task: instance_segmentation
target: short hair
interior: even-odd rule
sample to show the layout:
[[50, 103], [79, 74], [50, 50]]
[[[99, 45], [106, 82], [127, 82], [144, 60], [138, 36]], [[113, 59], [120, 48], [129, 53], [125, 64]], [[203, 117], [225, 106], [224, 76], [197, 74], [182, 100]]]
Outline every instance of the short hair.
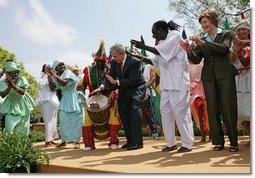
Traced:
[[122, 54], [120, 53], [124, 54], [125, 52], [125, 47], [121, 44], [116, 43], [116, 44], [111, 47], [110, 49], [111, 53], [113, 51], [119, 54]]
[[211, 9], [204, 11], [199, 17], [199, 23], [201, 23], [201, 19], [204, 17], [208, 18], [216, 27], [218, 27], [218, 23], [220, 19], [219, 18], [217, 14], [215, 9]]

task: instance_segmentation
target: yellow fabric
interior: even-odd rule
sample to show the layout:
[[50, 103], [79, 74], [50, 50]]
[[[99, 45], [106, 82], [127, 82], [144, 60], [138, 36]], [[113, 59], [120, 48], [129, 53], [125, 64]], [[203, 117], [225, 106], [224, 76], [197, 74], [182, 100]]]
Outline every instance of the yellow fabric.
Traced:
[[119, 114], [117, 108], [117, 100], [115, 100], [113, 105], [114, 106], [110, 108], [110, 115], [109, 118], [110, 116], [109, 121], [108, 123], [112, 125], [119, 125], [121, 124], [119, 118]]
[[68, 68], [70, 69], [69, 70], [73, 71], [72, 72], [76, 71], [80, 71], [79, 70], [77, 66], [72, 66]]
[[[115, 100], [113, 105], [110, 109], [109, 123], [108, 121], [108, 123], [112, 125], [119, 125], [121, 124], [119, 118], [119, 116], [117, 108], [117, 101]], [[84, 121], [83, 126], [89, 126], [93, 125], [93, 123], [88, 114], [87, 109], [85, 112], [85, 123]]]
[[[154, 82], [153, 85], [157, 92], [160, 94], [160, 91], [159, 84], [156, 84], [156, 82]], [[154, 68], [153, 69], [153, 70], [158, 77], [160, 77], [160, 71], [158, 69]]]

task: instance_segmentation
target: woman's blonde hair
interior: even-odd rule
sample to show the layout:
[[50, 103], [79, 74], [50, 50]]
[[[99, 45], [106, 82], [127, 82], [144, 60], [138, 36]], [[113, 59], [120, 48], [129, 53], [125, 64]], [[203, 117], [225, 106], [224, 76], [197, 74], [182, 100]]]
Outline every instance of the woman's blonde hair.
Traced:
[[216, 27], [218, 27], [218, 23], [220, 19], [219, 18], [217, 14], [215, 9], [211, 9], [204, 11], [199, 17], [199, 23], [201, 23], [201, 19], [204, 17], [208, 18]]

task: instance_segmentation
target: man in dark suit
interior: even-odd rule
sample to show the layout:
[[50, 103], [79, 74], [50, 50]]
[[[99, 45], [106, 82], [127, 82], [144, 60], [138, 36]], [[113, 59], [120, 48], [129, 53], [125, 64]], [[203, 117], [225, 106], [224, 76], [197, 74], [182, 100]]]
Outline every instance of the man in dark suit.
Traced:
[[142, 73], [140, 60], [126, 54], [124, 46], [120, 44], [116, 44], [110, 48], [111, 53], [112, 57], [111, 68], [109, 74], [110, 75], [106, 75], [107, 80], [97, 89], [92, 93], [97, 93], [103, 90], [108, 89], [108, 90], [119, 89], [118, 104], [118, 108], [119, 112], [125, 132], [127, 143], [121, 147], [128, 150], [133, 150], [143, 148], [142, 129], [142, 111], [141, 104], [145, 96], [146, 89], [145, 86], [145, 81]]

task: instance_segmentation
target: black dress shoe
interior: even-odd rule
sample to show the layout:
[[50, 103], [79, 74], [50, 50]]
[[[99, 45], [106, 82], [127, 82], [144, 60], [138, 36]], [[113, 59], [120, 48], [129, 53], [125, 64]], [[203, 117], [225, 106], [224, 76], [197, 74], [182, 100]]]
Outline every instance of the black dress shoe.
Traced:
[[181, 153], [188, 152], [192, 151], [192, 149], [189, 149], [185, 147], [181, 147], [181, 148], [177, 150], [177, 153]]
[[174, 145], [171, 147], [166, 146], [166, 147], [162, 149], [162, 152], [167, 152], [175, 150], [178, 148], [177, 145]]
[[214, 145], [216, 146], [212, 149], [215, 151], [220, 151], [224, 149], [224, 145]]
[[135, 144], [126, 148], [128, 149], [126, 150], [134, 150], [143, 148], [143, 145], [141, 144]]
[[238, 146], [230, 146], [229, 151], [232, 152], [238, 152], [239, 150]]
[[123, 144], [121, 148], [123, 149], [127, 149], [128, 148], [128, 144], [126, 142], [124, 145]]

